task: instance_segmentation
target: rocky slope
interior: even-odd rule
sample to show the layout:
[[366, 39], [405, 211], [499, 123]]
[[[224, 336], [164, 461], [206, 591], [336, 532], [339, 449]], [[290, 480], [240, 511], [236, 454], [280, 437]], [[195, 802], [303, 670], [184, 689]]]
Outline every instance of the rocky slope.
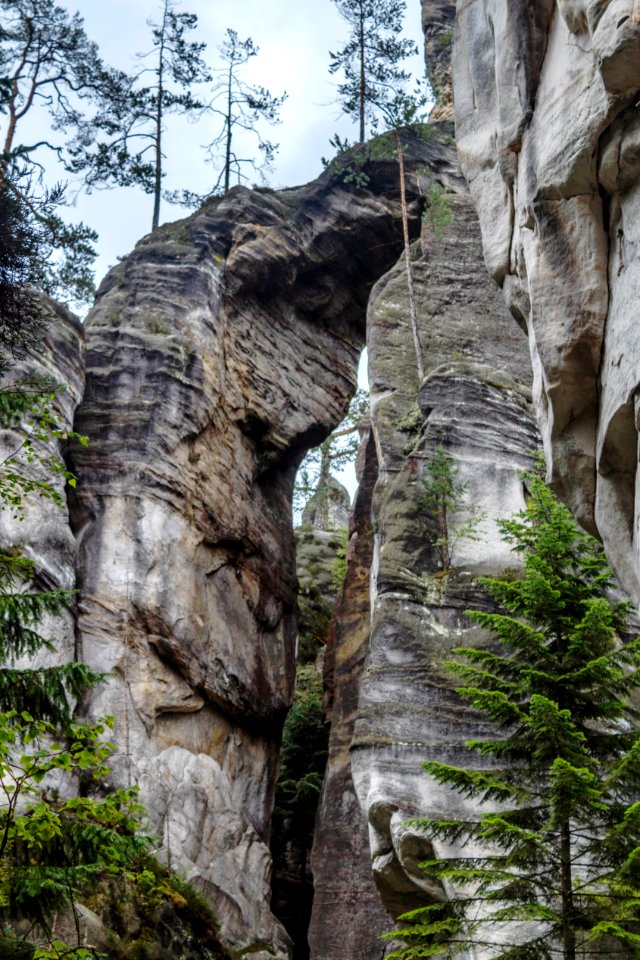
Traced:
[[[187, 220], [156, 231], [106, 277], [87, 325], [86, 389], [76, 426], [91, 437], [91, 445], [73, 454], [80, 485], [71, 510], [78, 547], [80, 606], [78, 633], [81, 658], [113, 677], [85, 705], [90, 714], [115, 714], [117, 751], [114, 781], [139, 782], [154, 832], [163, 838], [163, 856], [202, 888], [220, 914], [222, 938], [235, 949], [262, 958], [287, 955], [288, 939], [269, 911], [270, 859], [267, 844], [281, 726], [294, 689], [295, 575], [290, 503], [294, 472], [304, 452], [340, 421], [354, 387], [356, 362], [364, 340], [365, 307], [371, 285], [397, 258], [401, 240], [399, 192], [395, 160], [363, 161], [368, 188], [347, 183], [340, 161], [308, 187], [279, 192], [236, 189]], [[441, 156], [446, 147], [436, 139], [408, 141], [406, 157], [410, 172]], [[409, 184], [410, 215], [415, 229], [420, 206], [418, 178]]]
[[640, 8], [636, 0], [546, 0], [521, 7], [502, 0], [476, 0], [459, 4], [454, 49], [456, 124], [459, 153], [480, 216], [486, 262], [515, 318], [528, 331], [534, 374], [534, 393], [552, 480], [584, 527], [599, 534], [621, 582], [636, 600], [640, 597], [639, 501], [636, 493], [638, 354], [637, 302], [640, 295], [639, 216], [640, 205]]
[[[421, 245], [415, 245], [413, 262], [426, 379], [418, 383], [410, 328], [406, 276], [402, 262], [381, 278], [371, 292], [367, 328], [373, 440], [360, 496], [364, 498], [374, 482], [371, 511], [361, 502], [350, 552], [351, 562], [331, 653], [335, 694], [328, 770], [314, 848], [316, 895], [311, 931], [312, 957], [322, 960], [374, 960], [384, 951], [376, 935], [389, 925], [372, 895], [370, 867], [382, 903], [392, 917], [443, 894], [420, 871], [417, 864], [431, 854], [419, 833], [404, 824], [408, 817], [438, 815], [445, 808], [463, 813], [464, 802], [430, 782], [419, 766], [427, 757], [466, 762], [464, 743], [478, 722], [456, 698], [440, 665], [452, 646], [482, 638], [465, 620], [464, 609], [487, 602], [473, 581], [476, 574], [499, 571], [514, 561], [498, 537], [493, 520], [523, 507], [523, 486], [516, 470], [526, 466], [538, 440], [530, 403], [527, 340], [512, 321], [484, 267], [479, 226], [450, 145], [448, 156], [429, 168], [427, 193], [440, 199], [439, 218], [426, 214]], [[461, 516], [484, 514], [481, 542], [460, 541], [454, 549], [452, 573], [443, 575], [430, 517], [420, 503], [423, 477], [437, 445], [442, 445], [468, 485]], [[444, 189], [449, 216], [443, 219], [443, 201], [434, 184]]]

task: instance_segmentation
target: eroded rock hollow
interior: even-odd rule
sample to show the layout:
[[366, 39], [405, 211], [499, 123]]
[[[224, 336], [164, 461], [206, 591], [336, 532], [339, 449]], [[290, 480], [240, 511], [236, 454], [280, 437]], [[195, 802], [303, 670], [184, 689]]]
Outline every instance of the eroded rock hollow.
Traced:
[[461, 159], [480, 218], [486, 262], [514, 316], [528, 332], [534, 375], [534, 392], [551, 478], [584, 527], [600, 536], [622, 584], [636, 600], [640, 597], [637, 473], [638, 303], [640, 296], [639, 216], [640, 208], [640, 4], [635, 0], [543, 0], [534, 4], [513, 4], [505, 0], [460, 1], [453, 47], [457, 141]]

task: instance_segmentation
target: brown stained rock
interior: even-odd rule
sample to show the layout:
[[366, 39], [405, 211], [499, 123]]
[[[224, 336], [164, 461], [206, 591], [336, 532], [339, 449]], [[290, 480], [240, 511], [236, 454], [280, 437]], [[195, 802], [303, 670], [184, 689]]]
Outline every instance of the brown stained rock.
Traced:
[[325, 661], [328, 689], [332, 691], [330, 753], [317, 820], [312, 859], [315, 894], [309, 934], [311, 960], [378, 960], [384, 950], [377, 936], [390, 927], [390, 921], [382, 905], [372, 878], [366, 819], [359, 805], [351, 776], [349, 751], [357, 711], [359, 690], [369, 641], [370, 617], [370, 571], [373, 554], [373, 531], [371, 525], [371, 497], [376, 476], [377, 461], [373, 437], [368, 437], [364, 443], [365, 457], [353, 513], [349, 544], [347, 574], [341, 597], [337, 605]]
[[[91, 436], [91, 446], [73, 453], [79, 484], [71, 519], [79, 541], [80, 614], [78, 628], [81, 657], [113, 678], [86, 704], [90, 714], [115, 714], [115, 782], [139, 782], [151, 812], [152, 830], [164, 839], [164, 856], [207, 892], [220, 916], [224, 942], [261, 960], [287, 954], [287, 938], [268, 910], [269, 859], [267, 844], [280, 732], [293, 690], [296, 583], [290, 501], [295, 470], [308, 447], [321, 441], [342, 417], [354, 388], [358, 355], [364, 343], [365, 309], [371, 285], [398, 257], [402, 238], [397, 165], [393, 159], [366, 160], [367, 188], [345, 183], [343, 159], [306, 187], [276, 192], [236, 188], [189, 218], [151, 233], [104, 281], [87, 324], [87, 385], [76, 427]], [[405, 160], [411, 174], [428, 162], [446, 172], [453, 164], [445, 136], [437, 133], [427, 141], [407, 137]], [[413, 232], [417, 233], [421, 203], [419, 178], [411, 175], [408, 198]]]
[[635, 396], [639, 385], [637, 304], [640, 296], [639, 216], [640, 206], [640, 4], [635, 0], [563, 0], [521, 5], [502, 0], [473, 0], [458, 5], [454, 60], [457, 141], [462, 165], [479, 213], [487, 266], [501, 285], [512, 314], [529, 332], [534, 373], [534, 393], [551, 479], [584, 527], [600, 535], [620, 581], [636, 600], [640, 597], [640, 550], [637, 537], [639, 509], [636, 492], [637, 438]]

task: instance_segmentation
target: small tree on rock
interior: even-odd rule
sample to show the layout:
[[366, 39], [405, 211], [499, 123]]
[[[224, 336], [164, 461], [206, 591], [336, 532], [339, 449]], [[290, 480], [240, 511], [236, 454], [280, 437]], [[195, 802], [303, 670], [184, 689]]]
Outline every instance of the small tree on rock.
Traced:
[[461, 523], [455, 521], [454, 514], [461, 509], [468, 486], [467, 482], [460, 480], [460, 468], [451, 461], [442, 445], [438, 445], [421, 479], [423, 491], [418, 503], [432, 519], [435, 525], [434, 544], [439, 551], [441, 569], [445, 572], [451, 570], [453, 555], [456, 544], [463, 540], [478, 540], [478, 528], [484, 518], [484, 514], [474, 516]]
[[417, 821], [433, 844], [456, 845], [461, 853], [422, 863], [422, 869], [458, 895], [402, 916], [405, 947], [391, 956], [404, 960], [429, 957], [458, 958], [480, 948], [494, 960], [588, 960], [613, 956], [637, 958], [640, 954], [640, 739], [628, 697], [640, 684], [640, 641], [627, 635], [629, 605], [612, 598], [613, 577], [599, 544], [580, 530], [567, 510], [536, 475], [526, 475], [531, 495], [526, 511], [499, 523], [503, 538], [524, 561], [523, 576], [480, 579], [499, 612], [469, 611], [471, 619], [490, 631], [494, 643], [476, 648], [460, 648], [447, 666], [462, 683], [457, 692], [495, 729], [495, 735], [469, 741], [468, 746], [482, 761], [482, 766], [458, 767], [430, 759], [423, 767], [439, 783], [482, 804], [477, 818], [442, 818]]
[[[204, 103], [193, 95], [193, 87], [210, 80], [210, 73], [202, 57], [206, 44], [188, 39], [188, 34], [197, 28], [197, 15], [176, 10], [176, 0], [163, 0], [159, 22], [149, 21], [152, 33], [151, 49], [138, 57], [145, 64], [136, 77], [131, 78], [126, 95], [112, 102], [110, 107], [84, 126], [83, 135], [77, 142], [75, 168], [83, 172], [90, 187], [114, 181], [122, 186], [140, 185], [145, 192], [153, 195], [152, 230], [159, 225], [164, 169], [164, 139], [166, 118], [170, 114], [192, 114], [204, 108]], [[95, 127], [105, 133], [108, 137], [103, 143], [93, 144]], [[171, 201], [181, 202], [180, 196], [169, 193], [164, 196]], [[151, 82], [144, 85], [145, 78], [151, 76]]]
[[[220, 48], [220, 54], [225, 66], [214, 71], [218, 79], [214, 92], [214, 97], [208, 109], [223, 120], [219, 134], [211, 141], [208, 147], [212, 162], [222, 157], [222, 166], [213, 191], [221, 188], [225, 194], [230, 188], [232, 174], [237, 176], [238, 182], [245, 178], [243, 169], [246, 165], [257, 171], [271, 164], [278, 145], [262, 137], [258, 130], [258, 124], [263, 121], [273, 125], [279, 123], [279, 111], [287, 96], [286, 92], [278, 97], [272, 95], [265, 87], [246, 83], [240, 75], [243, 67], [260, 52], [250, 37], [242, 41], [235, 30], [227, 29], [225, 41]], [[241, 131], [255, 135], [258, 140], [258, 148], [263, 158], [261, 166], [253, 155], [245, 157], [238, 153], [233, 138]]]

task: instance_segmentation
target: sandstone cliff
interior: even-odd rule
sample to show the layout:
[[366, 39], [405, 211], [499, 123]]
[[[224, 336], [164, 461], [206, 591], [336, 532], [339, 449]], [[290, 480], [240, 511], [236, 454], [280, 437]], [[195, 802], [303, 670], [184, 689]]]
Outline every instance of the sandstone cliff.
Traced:
[[453, 118], [453, 102], [451, 54], [455, 13], [455, 0], [422, 0], [422, 22], [425, 41], [426, 68], [436, 101], [430, 116], [431, 121], [447, 120]]
[[636, 600], [640, 597], [638, 525], [640, 508], [636, 491], [638, 356], [637, 302], [640, 296], [639, 216], [640, 180], [640, 4], [635, 0], [547, 0], [522, 6], [503, 0], [475, 0], [459, 4], [454, 49], [456, 125], [460, 156], [480, 218], [486, 262], [515, 318], [528, 332], [534, 375], [534, 394], [552, 481], [583, 525], [600, 536], [621, 582]]
[[[364, 341], [365, 308], [371, 285], [395, 260], [402, 245], [397, 167], [392, 159], [365, 162], [370, 186], [358, 189], [346, 182], [339, 162], [308, 187], [279, 192], [236, 189], [187, 220], [156, 231], [106, 277], [87, 323], [86, 391], [77, 415], [77, 428], [90, 436], [92, 445], [73, 454], [80, 485], [72, 504], [72, 524], [78, 543], [79, 653], [85, 662], [113, 676], [85, 705], [90, 714], [112, 713], [117, 716], [115, 782], [139, 782], [154, 832], [163, 838], [163, 857], [200, 886], [220, 914], [222, 938], [236, 950], [262, 957], [287, 955], [288, 939], [269, 911], [270, 858], [267, 843], [281, 727], [294, 690], [295, 574], [290, 502], [294, 472], [304, 452], [340, 421], [354, 387], [357, 358]], [[409, 171], [441, 155], [443, 144], [412, 139], [406, 144]], [[419, 187], [414, 176], [409, 187], [410, 215], [415, 226], [420, 206]]]

